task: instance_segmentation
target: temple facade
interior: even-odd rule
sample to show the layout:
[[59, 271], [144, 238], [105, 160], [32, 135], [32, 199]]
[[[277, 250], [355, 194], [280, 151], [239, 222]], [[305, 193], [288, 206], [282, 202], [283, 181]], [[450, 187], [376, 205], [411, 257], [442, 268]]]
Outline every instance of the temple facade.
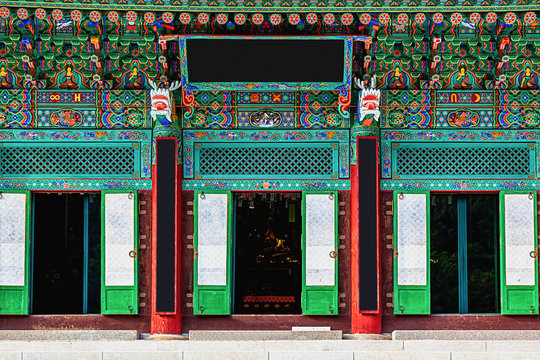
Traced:
[[127, 0], [0, 0], [0, 329], [131, 329], [154, 334], [182, 334], [194, 329], [247, 330], [288, 330], [293, 326], [327, 326], [349, 333], [386, 333], [398, 329], [539, 329], [537, 194], [540, 186], [540, 4], [533, 0]]

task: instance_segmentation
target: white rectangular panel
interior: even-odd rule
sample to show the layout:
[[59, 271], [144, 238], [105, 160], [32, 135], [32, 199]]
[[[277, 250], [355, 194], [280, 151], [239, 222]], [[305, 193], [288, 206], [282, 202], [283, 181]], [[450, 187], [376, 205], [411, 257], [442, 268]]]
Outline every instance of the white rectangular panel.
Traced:
[[402, 198], [401, 200], [398, 195], [397, 206], [397, 248], [398, 252], [397, 263], [397, 269], [398, 285], [417, 285], [421, 286], [427, 284], [427, 221], [426, 194], [401, 194]]
[[504, 203], [505, 259], [506, 285], [535, 285], [535, 259], [530, 256], [530, 252], [535, 249], [535, 242], [534, 219], [536, 215], [534, 197], [529, 198], [529, 194], [504, 194]]
[[305, 197], [306, 205], [305, 203], [306, 259], [306, 286], [335, 286], [335, 272], [336, 260], [329, 255], [336, 250], [335, 215], [335, 197], [330, 194], [307, 194]]
[[27, 194], [23, 193], [2, 193], [0, 200], [0, 285], [5, 286], [25, 286], [25, 268], [26, 246], [26, 208]]
[[199, 194], [197, 213], [197, 250], [198, 254], [197, 258], [198, 264], [197, 270], [198, 276], [198, 285], [212, 285], [225, 286], [227, 283], [227, 261], [228, 219], [228, 202], [229, 198], [228, 194], [204, 194], [202, 199]]
[[135, 202], [133, 194], [123, 193], [107, 193], [105, 196], [105, 217], [104, 221], [105, 227], [105, 286], [134, 286], [135, 279], [134, 276], [134, 258], [129, 256], [130, 251], [134, 250], [135, 246]]

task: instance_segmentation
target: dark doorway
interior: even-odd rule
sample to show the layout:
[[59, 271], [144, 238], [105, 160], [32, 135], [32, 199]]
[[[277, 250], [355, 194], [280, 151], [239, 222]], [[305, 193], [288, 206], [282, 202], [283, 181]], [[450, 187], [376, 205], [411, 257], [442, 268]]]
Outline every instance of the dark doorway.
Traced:
[[301, 299], [302, 281], [301, 260], [302, 256], [301, 247], [302, 222], [301, 215], [301, 193], [275, 193], [251, 194], [235, 194], [235, 202], [236, 206], [234, 266], [235, 271], [234, 300], [235, 313], [244, 314], [301, 314]]
[[499, 292], [500, 287], [499, 274], [499, 258], [498, 195], [452, 195], [431, 195], [430, 223], [431, 233], [430, 249], [431, 277], [431, 313], [500, 313]]
[[100, 305], [100, 199], [99, 195], [87, 194], [34, 194], [33, 201], [33, 277], [32, 314], [72, 314], [99, 313]]

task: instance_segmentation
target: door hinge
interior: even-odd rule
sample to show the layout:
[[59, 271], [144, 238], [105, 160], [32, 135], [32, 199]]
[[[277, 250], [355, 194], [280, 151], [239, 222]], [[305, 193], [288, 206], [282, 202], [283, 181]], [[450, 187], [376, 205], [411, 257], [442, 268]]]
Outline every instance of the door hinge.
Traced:
[[399, 254], [397, 249], [391, 244], [387, 244], [386, 247], [388, 249], [392, 249], [394, 254], [394, 259], [397, 259], [398, 255]]
[[193, 260], [195, 261], [198, 255], [198, 253], [193, 244], [188, 244], [187, 247], [187, 249], [193, 250], [194, 254], [193, 255]]
[[390, 210], [385, 211], [385, 214], [388, 216], [393, 216], [394, 214], [394, 210], [393, 201], [386, 201], [385, 204], [386, 205], [390, 207]]

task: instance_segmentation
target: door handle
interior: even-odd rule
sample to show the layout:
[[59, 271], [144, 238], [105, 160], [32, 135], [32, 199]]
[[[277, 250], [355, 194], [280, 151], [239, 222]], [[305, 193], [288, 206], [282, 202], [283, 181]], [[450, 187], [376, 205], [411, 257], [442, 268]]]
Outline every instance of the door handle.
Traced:
[[529, 256], [533, 258], [534, 259], [539, 260], [540, 256], [540, 245], [535, 248], [537, 249], [535, 249], [529, 253]]

